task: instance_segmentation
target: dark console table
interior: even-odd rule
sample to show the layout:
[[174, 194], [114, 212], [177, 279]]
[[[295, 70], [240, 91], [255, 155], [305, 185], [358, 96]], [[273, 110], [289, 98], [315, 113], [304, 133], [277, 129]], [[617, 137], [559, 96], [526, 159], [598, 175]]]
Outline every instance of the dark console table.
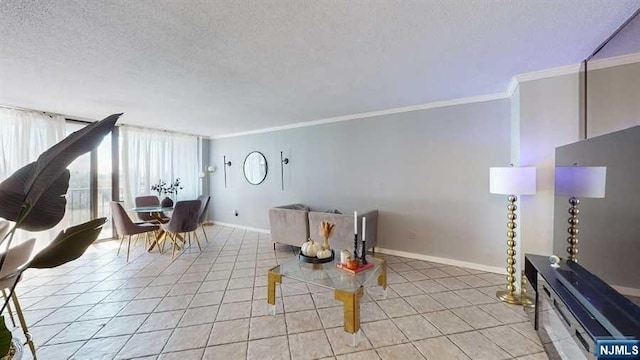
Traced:
[[547, 256], [525, 254], [525, 274], [533, 291], [535, 291], [535, 307], [529, 314], [550, 358], [594, 358], [595, 343], [597, 339], [630, 338], [640, 339], [640, 308], [600, 279], [588, 271], [577, 263], [562, 261], [560, 267], [552, 268]]

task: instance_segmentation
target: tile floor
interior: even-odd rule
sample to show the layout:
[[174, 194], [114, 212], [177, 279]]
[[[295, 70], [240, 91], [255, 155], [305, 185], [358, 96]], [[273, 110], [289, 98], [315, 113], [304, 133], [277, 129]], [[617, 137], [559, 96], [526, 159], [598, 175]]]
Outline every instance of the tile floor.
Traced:
[[[195, 245], [172, 262], [170, 254], [146, 253], [140, 243], [132, 250], [131, 260], [127, 264], [123, 253], [116, 257], [117, 245], [115, 241], [96, 244], [80, 259], [55, 269], [27, 271], [17, 291], [41, 359], [181, 359], [425, 359], [547, 359], [539, 340], [522, 309], [495, 301], [494, 292], [503, 286], [504, 276], [440, 264], [388, 256], [388, 297], [383, 298], [381, 289], [373, 285], [367, 288], [361, 308], [362, 330], [361, 344], [356, 348], [349, 346], [349, 338], [342, 328], [342, 308], [329, 291], [286, 279], [278, 289], [278, 313], [275, 317], [268, 314], [266, 300], [266, 274], [268, 269], [295, 255], [293, 247], [278, 245], [275, 253], [268, 235], [216, 226], [206, 227], [209, 239], [200, 253]], [[20, 328], [13, 331], [20, 336]]]

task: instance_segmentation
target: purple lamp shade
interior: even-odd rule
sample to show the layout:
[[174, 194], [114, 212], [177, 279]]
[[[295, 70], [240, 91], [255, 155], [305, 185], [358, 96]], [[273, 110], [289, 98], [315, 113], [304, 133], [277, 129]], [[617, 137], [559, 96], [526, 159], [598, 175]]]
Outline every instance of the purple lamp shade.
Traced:
[[604, 198], [606, 185], [606, 167], [568, 166], [570, 167], [555, 167], [555, 194], [558, 195], [579, 197], [588, 198]]

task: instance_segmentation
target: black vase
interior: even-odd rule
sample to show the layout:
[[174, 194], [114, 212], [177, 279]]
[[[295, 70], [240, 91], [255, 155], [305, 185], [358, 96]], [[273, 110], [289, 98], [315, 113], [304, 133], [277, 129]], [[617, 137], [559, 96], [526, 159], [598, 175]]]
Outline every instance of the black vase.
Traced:
[[174, 202], [173, 201], [171, 198], [167, 197], [165, 197], [161, 202], [161, 206], [166, 208], [171, 207], [173, 207]]

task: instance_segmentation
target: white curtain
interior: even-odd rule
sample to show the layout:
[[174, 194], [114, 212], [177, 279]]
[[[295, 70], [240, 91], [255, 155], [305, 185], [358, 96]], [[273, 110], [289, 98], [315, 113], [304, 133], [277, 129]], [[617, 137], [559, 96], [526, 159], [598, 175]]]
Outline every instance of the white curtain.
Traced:
[[[0, 108], [0, 182], [11, 175], [17, 170], [30, 162], [35, 161], [40, 154], [61, 140], [65, 137], [65, 119], [61, 116], [51, 116], [37, 112]], [[37, 247], [42, 247], [49, 243], [58, 232], [66, 227], [67, 222], [64, 218], [55, 228], [48, 231], [33, 233], [22, 232], [16, 233], [18, 240], [34, 237], [38, 240]]]
[[[158, 195], [150, 188], [160, 180], [169, 184], [179, 178], [183, 189], [178, 192], [177, 197], [168, 195], [175, 201], [196, 199], [198, 195], [200, 166], [198, 159], [198, 140], [196, 136], [171, 133], [162, 131], [122, 126], [120, 130], [120, 153], [121, 189], [126, 209], [134, 207], [136, 197], [144, 195]], [[161, 199], [166, 195], [162, 194]]]

